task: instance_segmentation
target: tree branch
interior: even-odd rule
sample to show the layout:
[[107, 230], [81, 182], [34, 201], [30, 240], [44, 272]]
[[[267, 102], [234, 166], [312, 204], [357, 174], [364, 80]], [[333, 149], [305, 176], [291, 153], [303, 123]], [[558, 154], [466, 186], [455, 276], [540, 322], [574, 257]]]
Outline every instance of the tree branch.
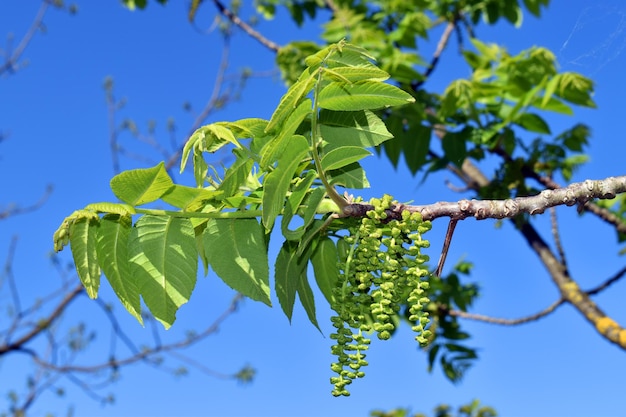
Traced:
[[457, 310], [453, 310], [447, 311], [449, 315], [463, 318], [478, 321], [494, 324], [511, 326], [523, 324], [537, 320], [546, 316], [554, 311], [564, 303], [565, 299], [561, 298], [539, 312], [529, 316], [515, 319], [511, 319], [497, 318], [480, 314], [475, 314]]
[[[402, 211], [420, 212], [424, 220], [433, 220], [440, 217], [448, 217], [452, 219], [461, 220], [472, 216], [478, 220], [491, 218], [496, 219], [512, 218], [524, 213], [532, 215], [543, 213], [546, 209], [560, 205], [570, 206], [586, 202], [594, 198], [609, 199], [626, 192], [626, 176], [610, 177], [603, 180], [588, 180], [578, 183], [573, 183], [566, 187], [553, 190], [545, 190], [536, 195], [503, 200], [470, 200], [464, 199], [457, 202], [442, 202], [426, 205], [407, 205], [399, 204], [387, 210], [387, 220], [400, 219]], [[370, 204], [353, 203], [346, 206], [343, 211], [343, 215], [347, 217], [359, 217], [373, 208]]]
[[212, 0], [218, 9], [219, 12], [227, 18], [234, 24], [239, 27], [250, 36], [255, 39], [259, 42], [265, 47], [269, 49], [274, 52], [278, 52], [280, 46], [267, 38], [243, 21], [229, 9], [219, 0]]

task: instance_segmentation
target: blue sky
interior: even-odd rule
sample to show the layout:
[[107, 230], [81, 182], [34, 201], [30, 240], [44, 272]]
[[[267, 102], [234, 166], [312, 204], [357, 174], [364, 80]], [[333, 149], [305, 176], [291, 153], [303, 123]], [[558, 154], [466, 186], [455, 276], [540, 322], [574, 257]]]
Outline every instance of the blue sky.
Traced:
[[[189, 376], [175, 377], [139, 364], [123, 370], [119, 382], [103, 391], [115, 393], [115, 406], [102, 406], [65, 380], [57, 384], [68, 389], [64, 399], [45, 393], [31, 411], [35, 416], [50, 411], [61, 414], [70, 401], [80, 416], [366, 416], [372, 408], [387, 409], [403, 406], [425, 413], [441, 402], [457, 406], [476, 398], [496, 408], [503, 416], [560, 416], [619, 415], [623, 407], [623, 374], [626, 369], [626, 354], [599, 337], [574, 309], [566, 306], [541, 321], [514, 328], [464, 322], [473, 337], [469, 344], [479, 348], [480, 359], [459, 385], [451, 385], [438, 369], [428, 375], [425, 355], [418, 351], [409, 328], [402, 328], [391, 342], [372, 344], [366, 378], [353, 384], [349, 399], [330, 396], [330, 341], [309, 324], [302, 309], [296, 309], [291, 326], [279, 309], [248, 301], [209, 340], [185, 352], [217, 372], [230, 373], [249, 363], [259, 371], [253, 383], [246, 386], [213, 378], [193, 370]], [[54, 230], [65, 216], [91, 202], [115, 200], [107, 184], [113, 175], [103, 79], [113, 76], [117, 98], [127, 97], [127, 104], [118, 114], [118, 122], [130, 116], [144, 132], [149, 120], [157, 121], [157, 139], [167, 144], [166, 120], [176, 119], [178, 141], [182, 141], [194, 118], [182, 108], [186, 101], [199, 111], [209, 97], [222, 50], [217, 33], [204, 34], [187, 24], [185, 5], [174, 2], [166, 7], [151, 4], [145, 12], [129, 12], [116, 1], [98, 2], [78, 1], [79, 12], [75, 17], [52, 9], [45, 18], [46, 33], [37, 35], [24, 54], [29, 64], [15, 75], [0, 77], [0, 131], [10, 134], [0, 145], [1, 205], [34, 203], [51, 183], [55, 192], [39, 211], [0, 222], [0, 263], [4, 260], [11, 236], [20, 235], [13, 267], [23, 306], [57, 288], [60, 279], [48, 259]], [[537, 44], [553, 49], [563, 70], [580, 72], [595, 79], [598, 110], [577, 110], [573, 118], [555, 117], [550, 120], [555, 133], [579, 121], [592, 126], [591, 162], [575, 174], [575, 181], [624, 174], [622, 127], [625, 91], [626, 5], [617, 0], [578, 1], [554, 2], [540, 21], [527, 16], [521, 29], [479, 26], [480, 39], [503, 43], [514, 53]], [[483, 285], [483, 293], [472, 311], [500, 317], [518, 317], [536, 312], [558, 299], [557, 291], [538, 262], [508, 224], [497, 230], [493, 222], [469, 220], [459, 224], [448, 259], [449, 266], [462, 257], [476, 263], [471, 279]], [[563, 237], [572, 273], [584, 289], [600, 283], [623, 267], [612, 231], [591, 217], [580, 219], [572, 209], [559, 209]], [[461, 198], [443, 184], [454, 178], [444, 172], [422, 185], [401, 166], [395, 171], [386, 160], [372, 157], [365, 164], [372, 187], [364, 196], [389, 193], [401, 201], [424, 203]], [[161, 334], [164, 341], [212, 322], [227, 306], [234, 293], [211, 274], [199, 280], [189, 304], [182, 307], [173, 329]], [[210, 117], [209, 121], [270, 116], [285, 88], [277, 76], [251, 78], [240, 99]], [[62, 324], [68, 326], [81, 319], [98, 332], [95, 346], [80, 360], [85, 364], [107, 355], [109, 330], [100, 309], [84, 297], [73, 306]], [[241, 33], [232, 38], [231, 71], [246, 67], [263, 74], [273, 70], [273, 54]], [[0, 36], [13, 32], [19, 40], [39, 6], [39, 2], [0, 2]], [[301, 31], [281, 14], [272, 22], [261, 22], [259, 30], [279, 44], [295, 39], [315, 39], [320, 27], [313, 23]], [[11, 388], [22, 389], [28, 360], [14, 354], [0, 360], [0, 411], [6, 407], [4, 393]], [[466, 75], [461, 69], [455, 43], [449, 45], [430, 88], [442, 88], [454, 77]], [[622, 281], [595, 299], [617, 322], [626, 322], [622, 295], [626, 284]], [[149, 340], [151, 329], [141, 327], [115, 303], [116, 314], [133, 341]], [[437, 259], [446, 224], [437, 220], [428, 238], [432, 241], [431, 258]], [[215, 11], [208, 2], [198, 17], [198, 27], [210, 27]], [[160, 156], [122, 134], [120, 141], [158, 161]], [[329, 310], [319, 303], [318, 318], [327, 335]], [[145, 166], [136, 160], [121, 158], [123, 170]], [[547, 217], [534, 220], [547, 239], [549, 224]], [[4, 308], [9, 300], [5, 286], [0, 288], [0, 305]], [[111, 291], [104, 285], [101, 298], [117, 303]], [[192, 178], [183, 175], [181, 182], [192, 185]], [[1, 315], [0, 328], [5, 328], [8, 319]], [[63, 262], [70, 262], [69, 250], [62, 255]]]

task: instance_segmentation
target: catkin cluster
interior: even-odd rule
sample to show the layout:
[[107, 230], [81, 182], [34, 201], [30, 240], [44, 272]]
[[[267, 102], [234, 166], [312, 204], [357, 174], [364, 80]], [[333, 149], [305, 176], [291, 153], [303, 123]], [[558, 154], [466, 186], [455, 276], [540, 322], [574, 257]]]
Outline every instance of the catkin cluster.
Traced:
[[337, 396], [350, 394], [346, 387], [355, 379], [363, 377], [365, 373], [360, 369], [367, 364], [365, 352], [371, 343], [368, 334], [375, 333], [379, 339], [386, 340], [390, 338], [398, 320], [398, 314], [402, 305], [409, 306], [410, 318], [419, 344], [425, 344], [430, 334], [425, 328], [429, 319], [423, 307], [429, 300], [423, 294], [429, 283], [423, 279], [430, 274], [424, 264], [429, 258], [421, 253], [421, 249], [429, 246], [429, 242], [420, 236], [430, 229], [430, 222], [422, 221], [420, 214], [403, 211], [400, 220], [387, 221], [388, 211], [392, 206], [392, 197], [386, 195], [381, 199], [373, 199], [369, 202], [374, 208], [355, 226], [350, 229], [350, 235], [338, 241], [341, 274], [334, 294], [337, 301], [334, 310], [338, 314], [331, 319], [336, 331], [330, 337], [336, 342], [330, 350], [337, 359], [330, 367], [337, 375], [330, 378], [334, 387], [332, 394]]

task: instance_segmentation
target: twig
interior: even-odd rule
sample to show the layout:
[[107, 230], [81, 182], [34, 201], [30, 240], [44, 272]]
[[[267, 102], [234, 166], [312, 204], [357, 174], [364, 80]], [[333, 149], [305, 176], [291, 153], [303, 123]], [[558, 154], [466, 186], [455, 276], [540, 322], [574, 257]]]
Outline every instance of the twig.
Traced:
[[567, 268], [566, 256], [563, 248], [561, 239], [560, 234], [558, 229], [558, 225], [555, 207], [550, 207], [551, 230], [557, 251], [560, 261], [563, 265], [563, 266]]
[[202, 332], [198, 334], [180, 341], [161, 345], [156, 347], [143, 350], [137, 354], [133, 354], [123, 359], [115, 359], [89, 366], [69, 365], [56, 365], [42, 359], [35, 354], [32, 359], [40, 366], [51, 371], [63, 373], [69, 372], [80, 373], [92, 373], [111, 368], [117, 368], [135, 363], [146, 359], [160, 353], [168, 353], [175, 350], [190, 346], [202, 340], [212, 333], [216, 332], [221, 324], [232, 314], [236, 311], [242, 296], [239, 294], [233, 298], [227, 309], [209, 326]]
[[41, 26], [43, 19], [50, 4], [48, 0], [43, 0], [34, 19], [26, 33], [17, 46], [7, 57], [4, 63], [0, 67], [0, 75], [6, 71], [11, 72], [15, 71], [17, 63], [36, 32]]
[[452, 218], [449, 222], [445, 237], [443, 246], [438, 264], [438, 265], [433, 276], [440, 277], [444, 266], [448, 251], [454, 231], [457, 224], [458, 220]]
[[550, 314], [565, 302], [564, 298], [560, 298], [545, 309], [532, 315], [515, 319], [509, 319], [499, 318], [478, 314], [469, 313], [458, 310], [451, 310], [447, 312], [452, 316], [494, 324], [511, 326], [523, 324], [537, 320]]
[[454, 30], [456, 26], [456, 18], [455, 20], [449, 21], [444, 30], [438, 43], [435, 51], [429, 65], [423, 74], [421, 80], [416, 81], [411, 84], [411, 88], [416, 91], [423, 85], [435, 69], [439, 61], [440, 57], [448, 43], [451, 35]]
[[219, 12], [230, 20], [234, 24], [239, 27], [250, 36], [255, 39], [259, 42], [264, 46], [274, 52], [278, 52], [280, 46], [267, 38], [243, 21], [229, 9], [223, 5], [223, 3], [219, 0], [212, 0], [218, 9]]
[[[211, 94], [203, 109], [195, 119], [186, 138], [189, 138], [204, 122], [209, 115], [216, 107], [216, 105], [220, 99], [225, 76], [227, 70], [229, 65], [230, 49], [230, 38], [225, 36], [220, 62], [213, 86]], [[165, 165], [166, 171], [172, 169], [179, 161], [184, 144], [176, 151], [172, 154]]]
[[0, 345], [0, 356], [14, 350], [20, 349], [24, 345], [48, 328], [54, 321], [60, 317], [67, 307], [79, 294], [83, 293], [83, 288], [82, 284], [78, 284], [73, 290], [66, 294], [66, 295], [52, 312], [51, 314], [39, 321], [33, 329], [14, 342]]
[[613, 276], [606, 280], [605, 282], [590, 290], [586, 291], [586, 294], [590, 296], [595, 295], [599, 293], [622, 278], [626, 275], [626, 267], [624, 267]]
[[47, 200], [50, 196], [53, 190], [53, 185], [47, 185], [46, 189], [43, 194], [38, 201], [30, 206], [24, 207], [19, 207], [7, 208], [0, 212], [0, 220], [6, 219], [11, 216], [25, 214], [32, 212], [40, 208]]

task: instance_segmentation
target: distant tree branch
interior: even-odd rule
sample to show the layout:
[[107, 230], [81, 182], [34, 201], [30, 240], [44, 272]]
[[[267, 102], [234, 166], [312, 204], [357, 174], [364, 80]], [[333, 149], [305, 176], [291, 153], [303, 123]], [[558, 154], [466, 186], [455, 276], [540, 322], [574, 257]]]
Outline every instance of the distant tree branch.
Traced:
[[37, 202], [29, 206], [25, 207], [16, 206], [4, 208], [5, 209], [0, 210], [0, 220], [6, 219], [11, 216], [25, 214], [32, 212], [40, 208], [45, 203], [52, 193], [53, 189], [53, 185], [48, 185], [45, 190], [43, 194]]
[[0, 76], [5, 72], [15, 72], [18, 66], [18, 62], [37, 31], [41, 28], [42, 22], [47, 10], [50, 5], [50, 1], [44, 0], [41, 4], [39, 9], [29, 28], [15, 49], [11, 50], [9, 45], [5, 54], [6, 56], [3, 64], [0, 65]]
[[220, 13], [227, 18], [234, 24], [239, 27], [250, 36], [259, 42], [265, 47], [269, 49], [274, 52], [278, 52], [280, 46], [274, 42], [268, 39], [245, 22], [243, 21], [235, 14], [229, 9], [219, 0], [212, 0]]
[[441, 55], [449, 42], [450, 37], [456, 28], [456, 24], [457, 20], [455, 19], [448, 22], [441, 36], [436, 48], [435, 52], [434, 52], [430, 63], [422, 75], [422, 79], [415, 81], [411, 84], [411, 88], [416, 91], [423, 85], [433, 72], [437, 66]]
[[537, 320], [546, 316], [553, 312], [566, 301], [562, 297], [544, 309], [537, 313], [525, 317], [514, 319], [497, 318], [480, 314], [476, 314], [458, 310], [451, 310], [447, 312], [449, 315], [462, 318], [494, 324], [511, 326], [523, 324]]

